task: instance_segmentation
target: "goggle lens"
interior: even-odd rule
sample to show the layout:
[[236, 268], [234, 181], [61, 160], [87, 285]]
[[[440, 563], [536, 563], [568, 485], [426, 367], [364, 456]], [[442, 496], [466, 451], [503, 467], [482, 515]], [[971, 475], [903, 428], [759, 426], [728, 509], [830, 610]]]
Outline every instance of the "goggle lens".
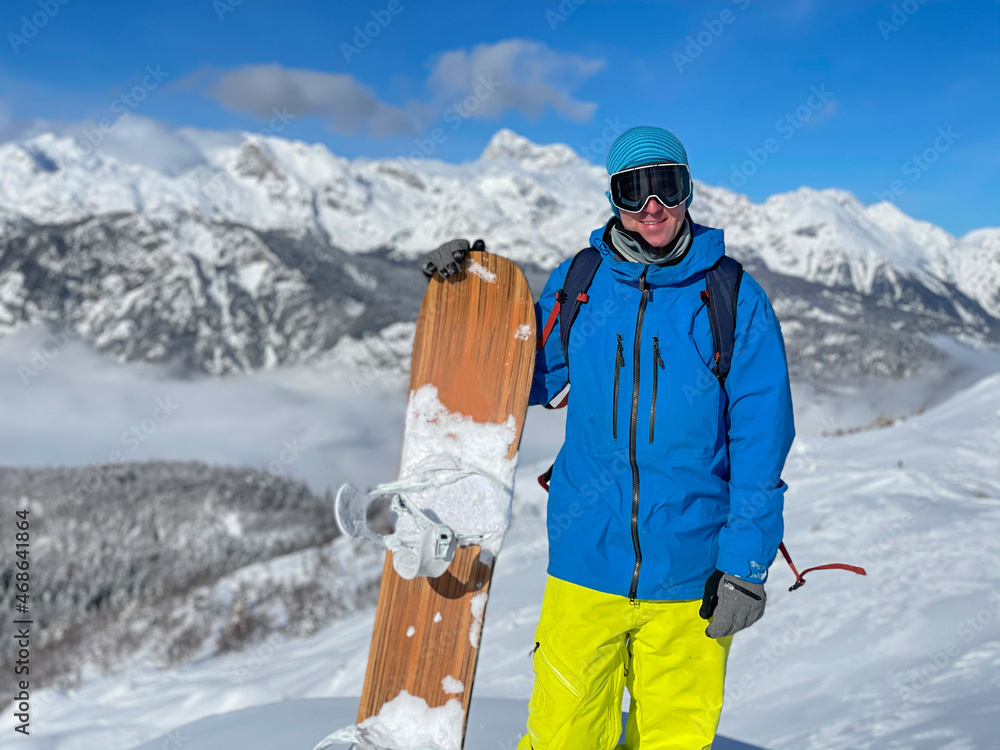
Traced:
[[656, 197], [666, 208], [673, 208], [685, 202], [691, 193], [691, 181], [687, 165], [670, 163], [645, 166], [627, 170], [613, 174], [610, 179], [610, 191], [613, 204], [620, 209], [629, 212], [639, 212], [645, 206], [650, 197]]

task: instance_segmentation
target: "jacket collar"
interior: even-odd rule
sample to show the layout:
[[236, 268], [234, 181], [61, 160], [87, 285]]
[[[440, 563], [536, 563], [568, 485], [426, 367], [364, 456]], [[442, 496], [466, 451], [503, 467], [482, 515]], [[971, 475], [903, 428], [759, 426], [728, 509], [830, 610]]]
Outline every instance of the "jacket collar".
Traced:
[[637, 287], [640, 274], [646, 269], [646, 283], [651, 286], [681, 285], [692, 277], [709, 269], [725, 254], [724, 233], [721, 229], [706, 227], [691, 221], [692, 236], [691, 245], [683, 259], [675, 265], [660, 266], [651, 264], [643, 264], [623, 260], [603, 241], [606, 225], [595, 229], [590, 235], [590, 244], [601, 253], [603, 261], [611, 270], [616, 280]]

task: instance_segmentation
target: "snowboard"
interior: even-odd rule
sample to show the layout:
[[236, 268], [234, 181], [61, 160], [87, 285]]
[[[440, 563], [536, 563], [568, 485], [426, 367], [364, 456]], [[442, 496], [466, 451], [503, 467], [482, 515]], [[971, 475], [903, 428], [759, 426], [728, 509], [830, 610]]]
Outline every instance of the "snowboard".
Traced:
[[[398, 477], [382, 494], [394, 496], [395, 533], [384, 539], [387, 550], [357, 724], [330, 735], [315, 750], [348, 740], [356, 748], [387, 750], [462, 750], [493, 565], [508, 525], [516, 457], [531, 384], [536, 344], [536, 323], [531, 293], [523, 274], [511, 260], [483, 251], [470, 251], [458, 273], [444, 279], [437, 273], [430, 281], [419, 312], [412, 355], [407, 411]], [[338, 523], [353, 536], [377, 538], [365, 524], [366, 505], [357, 490], [345, 485], [337, 499]]]

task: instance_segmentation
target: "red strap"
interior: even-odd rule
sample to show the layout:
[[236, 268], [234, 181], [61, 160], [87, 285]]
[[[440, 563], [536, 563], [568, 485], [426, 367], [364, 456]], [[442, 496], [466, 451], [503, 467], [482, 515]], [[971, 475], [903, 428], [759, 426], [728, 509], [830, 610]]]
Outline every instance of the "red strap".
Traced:
[[551, 410], [560, 409], [566, 407], [568, 400], [568, 392], [566, 392], [562, 399], [558, 404], [554, 405], [550, 403], [543, 405], [547, 409], [553, 409]]
[[779, 551], [781, 552], [796, 578], [794, 585], [788, 591], [793, 591], [806, 583], [804, 577], [807, 573], [815, 570], [834, 569], [840, 569], [849, 571], [861, 575], [866, 575], [866, 571], [862, 567], [839, 563], [826, 564], [808, 568], [799, 573], [794, 564], [783, 542], [779, 544]]
[[[560, 289], [555, 294], [556, 298], [555, 302], [538, 341], [537, 349], [542, 349], [552, 331], [561, 309], [561, 303], [566, 297], [564, 290]], [[581, 303], [587, 303], [589, 300], [589, 295], [584, 292], [578, 292], [576, 299]]]
[[547, 493], [549, 490], [549, 481], [551, 477], [553, 471], [554, 465], [552, 465], [542, 474], [538, 476], [538, 482], [545, 490]]
[[[542, 350], [547, 340], [553, 329], [561, 309], [560, 295], [566, 296], [562, 289], [556, 293], [556, 300], [537, 343], [537, 349]], [[563, 408], [567, 405], [568, 399], [568, 392], [558, 405], [544, 404], [545, 408], [550, 409], [558, 409]], [[581, 292], [577, 297], [582, 302], [586, 302], [588, 298], [586, 294]], [[548, 490], [547, 484], [542, 485]]]
[[558, 293], [556, 295], [557, 298], [550, 313], [537, 344], [537, 349], [542, 350], [553, 328], [558, 317], [561, 306]]

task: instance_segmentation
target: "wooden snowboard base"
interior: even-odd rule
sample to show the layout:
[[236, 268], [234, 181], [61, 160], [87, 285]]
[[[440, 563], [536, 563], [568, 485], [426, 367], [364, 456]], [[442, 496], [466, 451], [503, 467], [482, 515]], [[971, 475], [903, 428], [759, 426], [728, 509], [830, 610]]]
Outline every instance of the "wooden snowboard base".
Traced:
[[[478, 423], [504, 423], [513, 415], [517, 432], [506, 458], [516, 457], [532, 378], [536, 342], [535, 317], [530, 291], [522, 273], [512, 261], [484, 252], [470, 252], [460, 272], [445, 280], [438, 274], [430, 281], [418, 318], [409, 385], [411, 395], [427, 383], [436, 386], [439, 400], [449, 411], [471, 417]], [[424, 699], [431, 708], [443, 705], [450, 699], [459, 699], [467, 719], [493, 562], [481, 562], [478, 546], [459, 548], [447, 572], [439, 578], [404, 580], [394, 571], [390, 552], [386, 557], [358, 722], [379, 713], [383, 705], [404, 691]], [[464, 690], [457, 694], [446, 693], [441, 681], [447, 676], [461, 681]]]

